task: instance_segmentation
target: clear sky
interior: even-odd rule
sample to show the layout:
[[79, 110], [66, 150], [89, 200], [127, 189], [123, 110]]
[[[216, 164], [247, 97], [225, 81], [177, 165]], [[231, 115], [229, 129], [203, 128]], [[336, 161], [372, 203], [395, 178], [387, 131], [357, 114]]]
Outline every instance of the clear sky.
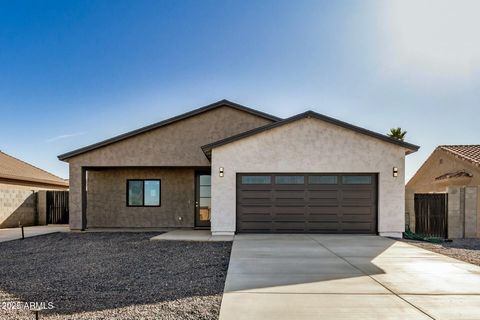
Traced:
[[479, 144], [480, 88], [480, 1], [437, 0], [349, 1], [197, 1], [117, 1], [0, 1], [0, 149], [63, 177], [68, 177], [68, 165], [57, 160], [57, 155], [193, 109], [224, 98], [282, 117], [287, 117], [309, 109], [382, 133], [395, 126], [400, 126], [408, 131], [406, 140], [421, 146], [420, 151], [407, 157], [407, 178], [411, 176], [438, 144]]

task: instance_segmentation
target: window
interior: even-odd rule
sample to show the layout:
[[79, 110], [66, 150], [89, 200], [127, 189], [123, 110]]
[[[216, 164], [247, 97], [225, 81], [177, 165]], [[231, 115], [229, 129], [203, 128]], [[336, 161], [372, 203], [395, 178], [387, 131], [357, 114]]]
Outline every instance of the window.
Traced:
[[337, 176], [329, 176], [325, 175], [323, 176], [308, 176], [308, 183], [311, 184], [337, 184]]
[[242, 176], [241, 179], [242, 184], [271, 184], [271, 176]]
[[372, 182], [372, 177], [370, 176], [342, 176], [342, 183], [345, 184], [371, 184]]
[[304, 176], [276, 176], [275, 179], [275, 183], [278, 184], [304, 184]]
[[127, 180], [127, 206], [137, 207], [146, 206], [160, 206], [161, 180]]

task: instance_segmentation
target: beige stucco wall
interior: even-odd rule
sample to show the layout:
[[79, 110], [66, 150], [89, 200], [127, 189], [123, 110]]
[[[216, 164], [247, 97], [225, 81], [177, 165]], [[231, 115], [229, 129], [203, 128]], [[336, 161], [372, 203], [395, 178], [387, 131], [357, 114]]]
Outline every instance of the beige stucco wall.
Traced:
[[[82, 229], [82, 209], [83, 205], [81, 193], [82, 187], [81, 173], [83, 167], [181, 167], [210, 167], [210, 163], [201, 150], [201, 146], [266, 124], [272, 121], [249, 113], [225, 106], [214, 109], [135, 136], [68, 159], [70, 166], [70, 192], [69, 196], [70, 212], [70, 229]], [[98, 205], [96, 214], [100, 214]], [[109, 215], [107, 211], [102, 214]]]
[[479, 199], [480, 187], [471, 187], [449, 186], [447, 190], [448, 194], [448, 238], [454, 239], [457, 238], [475, 238], [480, 237], [479, 219], [480, 215]]
[[[378, 230], [381, 235], [400, 236], [404, 229], [404, 186], [405, 150], [401, 147], [313, 118], [307, 118], [213, 149], [212, 157], [212, 234], [231, 233], [235, 231], [236, 193], [236, 174], [251, 172], [323, 172], [338, 173], [342, 172], [355, 173], [378, 173], [379, 181], [378, 220]], [[398, 167], [399, 176], [395, 179], [392, 174], [393, 167]], [[224, 177], [219, 177], [218, 173], [219, 167], [224, 167]]]
[[27, 226], [35, 224], [36, 208], [36, 194], [34, 190], [22, 189], [11, 188], [0, 188], [0, 228], [18, 227], [19, 224]]
[[[480, 186], [480, 167], [476, 166], [469, 162], [461, 159], [441, 149], [436, 149], [408, 182], [405, 189], [406, 189], [405, 203], [406, 213], [409, 217], [411, 230], [415, 232], [415, 221], [414, 198], [414, 193], [449, 193], [449, 218], [448, 222], [449, 228], [449, 237], [457, 238], [463, 236], [463, 223], [459, 215], [464, 213], [464, 211], [459, 211], [460, 199], [458, 199], [460, 187], [473, 187]], [[472, 174], [472, 178], [466, 179], [437, 182], [435, 178], [447, 173], [459, 171], [460, 170], [465, 170]], [[475, 201], [476, 209], [476, 216], [471, 216], [469, 221], [480, 221], [480, 208]], [[480, 233], [480, 223], [477, 229]], [[471, 231], [466, 233], [470, 235]], [[465, 198], [460, 201], [465, 201]], [[462, 229], [459, 228], [462, 224]]]
[[462, 186], [476, 186], [480, 185], [480, 167], [474, 165], [464, 160], [462, 160], [447, 152], [440, 149], [436, 149], [407, 184], [405, 189], [418, 193], [441, 192], [446, 192], [447, 186], [441, 183], [435, 182], [435, 178], [444, 174], [461, 170], [466, 170], [474, 175], [467, 183], [463, 184], [464, 180], [462, 180]]
[[[195, 173], [193, 169], [173, 168], [169, 169], [155, 168], [145, 168], [141, 169], [129, 168], [122, 169], [109, 169], [101, 171], [89, 171], [88, 175], [87, 210], [87, 227], [140, 227], [144, 228], [159, 227], [194, 227], [194, 186]], [[127, 207], [126, 197], [127, 193], [127, 179], [161, 179], [161, 207]]]
[[45, 185], [43, 184], [31, 183], [20, 181], [19, 182], [0, 180], [0, 228], [18, 227], [19, 223], [25, 226], [29, 226], [37, 224], [42, 225], [46, 223], [46, 207], [44, 204], [46, 190], [66, 190], [66, 187]]

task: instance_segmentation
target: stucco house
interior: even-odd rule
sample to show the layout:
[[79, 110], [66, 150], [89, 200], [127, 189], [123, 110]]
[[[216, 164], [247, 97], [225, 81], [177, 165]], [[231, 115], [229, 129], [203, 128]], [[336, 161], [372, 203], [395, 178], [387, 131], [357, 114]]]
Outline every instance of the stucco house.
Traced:
[[415, 208], [415, 195], [424, 194], [431, 194], [444, 195], [446, 202], [446, 231], [448, 238], [461, 238], [480, 237], [480, 196], [480, 145], [439, 145], [432, 153], [406, 185], [406, 212], [408, 225], [412, 231], [419, 231], [416, 225], [417, 215]]
[[[39, 224], [46, 224], [45, 208], [46, 194], [42, 191], [51, 190], [68, 190], [68, 182], [63, 179], [23, 161], [5, 153], [0, 151], [0, 228], [17, 227], [20, 223], [25, 226]], [[43, 209], [39, 211], [39, 206]]]
[[215, 235], [230, 235], [236, 232], [289, 233], [365, 233], [399, 237], [404, 230], [404, 178], [405, 156], [418, 150], [418, 146], [398, 140], [310, 111], [283, 119], [225, 100], [207, 106], [89, 146], [60, 155], [59, 159], [68, 162], [70, 167], [70, 229], [105, 227], [207, 228]]

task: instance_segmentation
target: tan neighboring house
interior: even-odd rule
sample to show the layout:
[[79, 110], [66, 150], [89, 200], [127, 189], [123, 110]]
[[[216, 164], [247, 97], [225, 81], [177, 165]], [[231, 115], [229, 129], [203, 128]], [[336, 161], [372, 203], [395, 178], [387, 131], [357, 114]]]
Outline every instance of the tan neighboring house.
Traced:
[[447, 198], [447, 226], [449, 238], [465, 238], [480, 237], [480, 145], [442, 145], [437, 147], [406, 185], [406, 212], [410, 229], [416, 232], [415, 194], [445, 194]]
[[68, 182], [65, 180], [50, 173], [25, 162], [0, 151], [0, 228], [17, 227], [20, 223], [25, 226], [40, 224], [45, 224], [45, 193], [41, 191], [52, 190], [68, 190]]
[[404, 229], [404, 181], [405, 156], [417, 150], [418, 146], [390, 138], [384, 135], [310, 111], [284, 119], [225, 100], [221, 100], [212, 104], [122, 135], [60, 155], [59, 159], [70, 163], [70, 229], [81, 229], [105, 227], [132, 228], [209, 228], [214, 235], [254, 232], [269, 233], [365, 233], [400, 237]]

